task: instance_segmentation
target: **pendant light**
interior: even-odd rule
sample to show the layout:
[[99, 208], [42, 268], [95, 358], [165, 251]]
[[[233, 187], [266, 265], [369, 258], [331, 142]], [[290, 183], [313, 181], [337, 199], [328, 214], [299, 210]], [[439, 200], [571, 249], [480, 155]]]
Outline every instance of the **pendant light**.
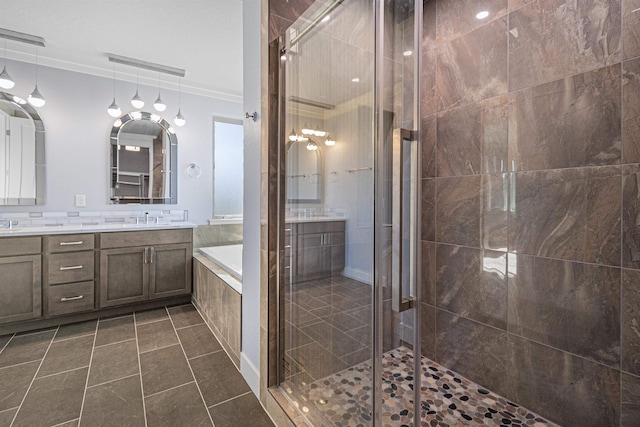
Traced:
[[294, 129], [292, 127], [292, 130], [290, 134], [289, 135], [289, 140], [293, 142], [297, 140], [298, 136]]
[[139, 90], [139, 68], [136, 68], [136, 92], [133, 98], [131, 99], [131, 103], [134, 108], [139, 109], [143, 108], [145, 103], [139, 95], [138, 88]]
[[44, 98], [39, 91], [38, 86], [38, 46], [36, 46], [36, 84], [34, 89], [32, 93], [28, 96], [28, 101], [32, 106], [36, 107], [40, 107], [44, 106], [46, 102]]
[[177, 126], [182, 127], [186, 122], [185, 118], [184, 117], [181, 112], [181, 80], [179, 77], [179, 88], [178, 97], [179, 95], [178, 103], [179, 107], [178, 112], [174, 120], [174, 122]]
[[0, 88], [7, 89], [11, 89], [15, 86], [15, 82], [9, 74], [6, 69], [6, 37], [4, 40], [4, 66], [1, 73], [0, 74]]
[[165, 103], [163, 102], [161, 98], [161, 94], [160, 73], [158, 73], [158, 89], [159, 91], [158, 96], [155, 102], [154, 103], [154, 107], [157, 111], [161, 112], [165, 111], [167, 107]]
[[113, 100], [110, 106], [108, 107], [107, 111], [110, 116], [115, 118], [120, 116], [121, 114], [121, 110], [117, 103], [116, 102], [115, 95], [116, 89], [115, 68], [115, 64], [114, 62], [113, 71], [113, 96], [114, 94]]
[[327, 135], [327, 139], [325, 141], [325, 145], [328, 146], [335, 146], [336, 142], [330, 135]]

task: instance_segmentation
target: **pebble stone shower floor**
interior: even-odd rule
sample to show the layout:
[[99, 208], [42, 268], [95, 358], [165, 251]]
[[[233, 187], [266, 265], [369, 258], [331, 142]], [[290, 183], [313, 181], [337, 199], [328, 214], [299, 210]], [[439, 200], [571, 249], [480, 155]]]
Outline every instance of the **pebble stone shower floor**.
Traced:
[[[423, 427], [497, 426], [503, 427], [526, 426], [541, 427], [545, 426], [554, 427], [559, 426], [534, 413], [487, 390], [463, 377], [428, 359], [423, 357], [421, 362], [422, 368], [421, 403], [420, 414]], [[309, 384], [309, 399], [331, 423], [337, 427], [363, 427], [370, 424], [371, 416], [370, 389], [371, 364], [367, 361]], [[411, 350], [405, 347], [400, 347], [384, 354], [383, 359], [383, 411], [382, 418], [384, 426], [395, 427], [411, 426], [414, 414], [413, 397], [413, 355]]]

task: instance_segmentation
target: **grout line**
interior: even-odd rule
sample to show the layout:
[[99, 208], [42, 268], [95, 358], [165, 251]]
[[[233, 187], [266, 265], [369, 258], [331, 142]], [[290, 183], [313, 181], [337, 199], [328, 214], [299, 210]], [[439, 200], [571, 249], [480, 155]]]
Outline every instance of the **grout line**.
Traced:
[[76, 418], [69, 420], [55, 425], [50, 427], [56, 427], [63, 426], [68, 423], [73, 421], [78, 420], [78, 422], [80, 422], [80, 418]]
[[88, 368], [89, 366], [90, 365], [86, 365], [84, 366], [78, 367], [71, 369], [50, 374], [38, 377], [35, 379], [40, 379], [49, 378], [54, 376], [71, 372], [82, 369]]
[[[197, 381], [190, 362], [183, 347], [179, 337], [177, 333], [173, 320], [170, 315], [170, 320], [175, 332], [176, 336], [178, 336], [178, 340], [180, 347], [187, 362], [187, 364], [191, 373], [200, 396], [203, 404], [207, 410], [207, 413], [212, 425], [215, 425], [212, 418], [211, 414], [207, 407], [206, 402], [203, 395], [200, 387]], [[196, 307], [196, 312], [201, 319], [203, 319], [199, 312], [198, 312]], [[192, 304], [191, 306], [195, 308]], [[214, 338], [215, 340], [215, 335]]]
[[135, 312], [134, 315], [134, 328], [136, 344], [136, 354], [138, 362], [139, 375], [140, 381], [142, 400], [142, 405], [145, 427], [148, 425], [147, 419], [146, 408], [144, 391], [144, 387], [142, 379], [142, 372], [140, 359], [140, 355], [138, 337], [138, 326], [135, 320]]
[[16, 413], [19, 408], [17, 405], [16, 407], [8, 408], [1, 411], [0, 412], [1, 415], [3, 412], [13, 411], [11, 410], [16, 410]]
[[0, 353], [2, 353], [3, 352], [6, 347], [7, 349], [7, 347], [11, 341], [12, 341], [16, 334], [14, 332], [5, 345], [0, 349]]
[[50, 341], [46, 351], [42, 358], [38, 367], [25, 393], [11, 422], [10, 425], [11, 427], [13, 425], [28, 395], [31, 390], [31, 388], [37, 377], [37, 375], [47, 355], [55, 337], [59, 329], [59, 325], [55, 331], [53, 336], [50, 339]]
[[[113, 342], [106, 344], [95, 346], [95, 348], [99, 348], [106, 347], [112, 345], [120, 344], [131, 341], [136, 339], [135, 336], [134, 338], [130, 338], [125, 340]], [[97, 334], [96, 335], [97, 337]]]
[[139, 352], [140, 355], [145, 354], [158, 350], [160, 350], [175, 346], [181, 344], [178, 342], [176, 343], [175, 343], [148, 350], [142, 351], [144, 352]]
[[150, 321], [138, 322], [136, 320], [135, 324], [141, 326], [156, 323], [168, 320], [168, 316], [167, 318], [163, 318], [151, 320]]
[[33, 359], [35, 360], [28, 361], [6, 366], [0, 367], [0, 371], [4, 369], [10, 368], [14, 367], [28, 364], [32, 363], [43, 360], [41, 359]]
[[223, 404], [231, 401], [238, 398], [252, 393], [252, 391], [247, 391], [249, 392], [246, 392], [228, 399], [210, 406], [207, 408], [210, 409], [216, 407]]
[[135, 373], [127, 376], [121, 377], [111, 380], [107, 381], [97, 384], [95, 384], [91, 386], [87, 386], [87, 389], [96, 387], [104, 385], [118, 381], [129, 378], [139, 375], [139, 373]]
[[193, 380], [179, 385], [168, 388], [169, 389], [162, 390], [146, 396], [144, 396], [144, 399], [150, 398], [166, 392], [169, 391], [177, 389], [187, 385], [194, 384], [196, 380]]
[[78, 419], [78, 426], [82, 425], [81, 424], [81, 419], [84, 408], [87, 390], [87, 386], [89, 381], [95, 348], [95, 345], [97, 337], [97, 333], [100, 322], [100, 319], [98, 319], [95, 326], [94, 337], [91, 354], [89, 363], [89, 367], [87, 371], [87, 377], [85, 383], [80, 411]]
[[[56, 340], [55, 339], [55, 343], [64, 342], [75, 339], [83, 338], [88, 336], [93, 335], [90, 333], [85, 334], [76, 336], [69, 337]], [[95, 332], [94, 333], [95, 335]]]
[[207, 353], [192, 357], [186, 360], [193, 360], [199, 358], [200, 358], [214, 354], [218, 353], [225, 350], [223, 348], [219, 348], [221, 349], [211, 352]]
[[202, 323], [200, 323], [192, 325], [185, 326], [178, 328], [173, 327], [176, 331], [179, 330], [190, 328], [203, 325], [204, 323], [205, 325], [204, 319]]

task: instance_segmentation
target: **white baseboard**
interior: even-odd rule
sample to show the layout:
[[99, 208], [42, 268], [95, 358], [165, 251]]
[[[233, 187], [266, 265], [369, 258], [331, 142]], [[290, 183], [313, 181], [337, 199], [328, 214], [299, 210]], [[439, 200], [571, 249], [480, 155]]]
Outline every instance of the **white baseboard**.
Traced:
[[371, 285], [372, 281], [372, 277], [371, 273], [349, 267], [347, 267], [343, 270], [342, 274], [343, 276], [365, 283]]
[[241, 352], [240, 359], [240, 371], [242, 375], [247, 382], [254, 394], [259, 398], [260, 394], [260, 374], [258, 369], [251, 362], [246, 356], [244, 352]]

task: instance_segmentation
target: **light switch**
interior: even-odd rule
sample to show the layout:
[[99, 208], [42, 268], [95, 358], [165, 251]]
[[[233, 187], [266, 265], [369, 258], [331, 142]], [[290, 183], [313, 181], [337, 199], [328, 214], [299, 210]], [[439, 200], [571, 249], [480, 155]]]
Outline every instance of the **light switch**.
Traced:
[[82, 195], [79, 194], [75, 195], [75, 207], [86, 207], [86, 195]]

